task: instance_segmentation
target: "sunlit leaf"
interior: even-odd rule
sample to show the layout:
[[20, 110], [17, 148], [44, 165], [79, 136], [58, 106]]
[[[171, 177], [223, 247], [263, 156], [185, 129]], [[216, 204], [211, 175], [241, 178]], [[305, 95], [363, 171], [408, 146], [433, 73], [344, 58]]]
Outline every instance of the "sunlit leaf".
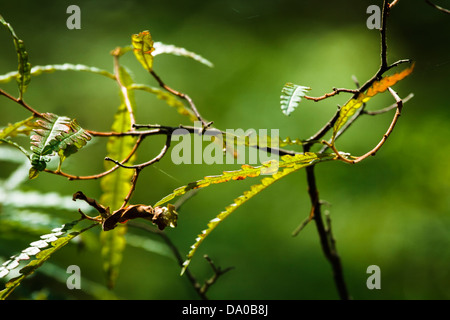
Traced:
[[280, 97], [281, 109], [284, 114], [288, 116], [296, 109], [300, 102], [302, 97], [305, 96], [306, 92], [311, 89], [309, 87], [301, 86], [289, 82], [285, 84], [282, 90], [282, 94]]
[[[120, 265], [122, 258], [122, 253], [125, 247], [125, 241], [126, 225], [120, 225], [113, 230], [101, 233], [103, 266], [107, 276], [107, 283], [110, 288], [114, 286], [115, 281], [118, 275]], [[115, 211], [121, 207], [124, 199], [131, 187], [131, 179], [133, 175], [133, 171], [128, 169], [119, 168], [101, 179], [101, 183], [102, 195], [99, 202]], [[115, 115], [111, 130], [117, 132], [125, 132], [131, 129], [131, 120], [125, 99], [129, 99], [128, 100], [134, 110], [135, 106], [134, 94], [133, 90], [127, 90], [127, 98], [124, 95], [120, 90], [121, 103]], [[121, 160], [127, 157], [131, 152], [136, 142], [136, 138], [130, 136], [120, 137], [113, 136], [108, 139], [107, 146], [107, 156], [113, 159]], [[126, 70], [120, 66], [119, 74], [121, 82], [126, 87], [132, 83], [132, 79]], [[105, 162], [105, 169], [109, 170], [114, 164], [110, 162]], [[133, 162], [135, 155], [130, 158], [129, 163]]]
[[34, 115], [24, 120], [14, 123], [15, 124], [10, 124], [6, 127], [0, 130], [0, 139], [4, 139], [8, 137], [14, 137], [21, 134], [28, 135], [31, 133], [31, 132], [35, 127], [34, 121], [35, 117]]
[[370, 100], [374, 96], [379, 93], [386, 91], [390, 86], [392, 86], [413, 72], [414, 66], [413, 62], [410, 67], [400, 72], [383, 78], [374, 82], [368, 90], [364, 93], [360, 93], [357, 97], [350, 100], [342, 107], [340, 111], [339, 116], [333, 128], [333, 135], [332, 140], [334, 140], [336, 136], [339, 131], [363, 104]]
[[[102, 75], [107, 77], [115, 81], [115, 76], [111, 73], [105, 70], [100, 69], [96, 67], [87, 66], [82, 64], [75, 64], [65, 63], [63, 64], [59, 64], [40, 66], [35, 66], [31, 68], [30, 75], [33, 76], [38, 76], [45, 73], [52, 73], [58, 71], [79, 71], [92, 73]], [[0, 76], [0, 83], [6, 83], [12, 80], [12, 79], [16, 79], [19, 75], [18, 71], [14, 71]]]
[[200, 233], [195, 240], [195, 242], [191, 247], [186, 260], [183, 264], [181, 274], [183, 274], [199, 246], [205, 239], [222, 221], [243, 204], [277, 181], [283, 178], [289, 174], [303, 168], [321, 161], [325, 161], [333, 159], [334, 155], [320, 155], [312, 153], [307, 153], [305, 154], [301, 154], [294, 156], [287, 155], [282, 157], [281, 165], [285, 167], [283, 170], [277, 171], [274, 175], [263, 178], [259, 184], [254, 185], [247, 191], [237, 198], [235, 200], [213, 219], [208, 223], [207, 228]]
[[330, 154], [317, 154], [309, 152], [305, 154], [287, 155], [282, 156], [279, 161], [273, 160], [267, 162], [260, 166], [242, 165], [241, 169], [232, 171], [224, 171], [221, 175], [208, 176], [184, 186], [177, 188], [170, 194], [158, 201], [155, 206], [159, 206], [179, 196], [183, 195], [190, 190], [207, 187], [211, 185], [232, 181], [236, 181], [260, 176], [262, 173], [271, 172], [276, 172], [278, 168], [291, 167], [301, 164], [308, 163], [321, 159], [331, 159]]
[[63, 117], [50, 113], [44, 113], [36, 122], [36, 128], [33, 130], [35, 134], [31, 136], [31, 151], [33, 152], [31, 159], [32, 168], [30, 170], [30, 179], [35, 178], [39, 172], [45, 170], [48, 157], [59, 154], [61, 162], [70, 155], [74, 153], [84, 146], [91, 138], [90, 134], [78, 125], [77, 121], [63, 116]]
[[41, 236], [41, 239], [30, 243], [30, 246], [17, 255], [13, 256], [0, 267], [0, 276], [5, 277], [10, 271], [15, 269], [20, 266], [20, 261], [25, 261], [30, 260], [33, 255], [36, 259], [31, 261], [19, 271], [21, 275], [8, 281], [5, 285], [5, 289], [0, 292], [0, 300], [6, 299], [16, 287], [18, 287], [25, 278], [30, 275], [38, 268], [42, 266], [55, 252], [63, 247], [70, 242], [73, 238], [99, 224], [96, 223], [92, 224], [85, 228], [78, 231], [73, 231], [69, 233], [80, 220], [76, 220], [71, 223], [66, 224], [59, 228], [53, 229], [51, 233]]
[[182, 56], [190, 58], [203, 64], [209, 67], [213, 67], [213, 63], [201, 56], [193, 52], [189, 51], [184, 48], [171, 45], [164, 44], [160, 42], [155, 42], [154, 45], [154, 50], [152, 54], [154, 56], [156, 56], [160, 54], [172, 54], [178, 56]]
[[152, 53], [155, 49], [153, 40], [149, 31], [144, 31], [137, 34], [133, 34], [131, 38], [132, 40], [133, 51], [137, 59], [142, 65], [146, 70], [151, 71], [153, 66], [153, 57]]

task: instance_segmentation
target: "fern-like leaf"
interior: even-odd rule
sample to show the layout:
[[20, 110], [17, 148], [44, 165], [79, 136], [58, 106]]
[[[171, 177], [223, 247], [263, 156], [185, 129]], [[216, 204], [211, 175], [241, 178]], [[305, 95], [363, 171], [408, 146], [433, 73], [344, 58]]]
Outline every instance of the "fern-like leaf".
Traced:
[[[38, 76], [45, 73], [52, 73], [58, 71], [79, 71], [92, 73], [102, 75], [107, 77], [113, 80], [116, 80], [114, 74], [102, 69], [95, 67], [88, 66], [81, 64], [75, 64], [65, 63], [63, 64], [59, 64], [39, 66], [35, 66], [31, 68], [30, 75], [33, 76]], [[17, 71], [14, 71], [0, 76], [0, 83], [7, 83], [13, 79], [17, 79], [20, 75]]]
[[60, 156], [61, 162], [70, 155], [74, 153], [84, 146], [91, 138], [90, 134], [80, 127], [76, 120], [72, 120], [67, 117], [61, 117], [51, 113], [43, 113], [41, 119], [37, 120], [36, 124], [38, 128], [33, 130], [35, 134], [31, 136], [31, 150], [33, 153], [31, 159], [32, 168], [30, 170], [30, 178], [34, 178], [38, 176], [39, 171], [43, 171], [46, 167], [46, 162], [48, 161], [48, 157], [57, 154]]
[[280, 168], [292, 167], [300, 164], [307, 163], [318, 160], [330, 160], [333, 158], [333, 154], [317, 154], [310, 152], [303, 154], [289, 155], [285, 155], [280, 158], [280, 161], [272, 160], [265, 163], [260, 166], [251, 166], [245, 164], [241, 166], [241, 169], [232, 171], [224, 171], [221, 175], [207, 176], [200, 180], [195, 181], [176, 189], [170, 194], [166, 196], [157, 202], [154, 207], [160, 206], [179, 196], [183, 195], [191, 190], [207, 187], [211, 185], [232, 181], [242, 180], [251, 177], [251, 178], [260, 176], [261, 174], [265, 174], [275, 172]]
[[296, 109], [300, 102], [302, 97], [305, 96], [306, 92], [311, 89], [309, 87], [301, 86], [289, 82], [285, 84], [282, 90], [282, 94], [280, 97], [281, 109], [284, 114], [288, 116]]
[[160, 54], [172, 54], [178, 56], [188, 57], [209, 67], [214, 67], [213, 63], [201, 56], [193, 52], [189, 51], [184, 48], [171, 45], [164, 44], [160, 42], [155, 42], [154, 45], [154, 49], [155, 49], [152, 53], [153, 56], [156, 56]]
[[4, 290], [0, 291], [0, 300], [6, 299], [16, 287], [18, 287], [25, 278], [30, 275], [54, 254], [55, 252], [63, 247], [70, 242], [73, 238], [99, 224], [95, 223], [79, 231], [73, 231], [69, 233], [80, 220], [76, 220], [71, 223], [66, 224], [59, 228], [53, 229], [51, 233], [41, 236], [39, 240], [32, 242], [29, 247], [25, 249], [20, 253], [11, 257], [9, 261], [4, 262], [0, 268], [0, 278], [5, 277], [10, 271], [15, 269], [20, 266], [20, 262], [30, 260], [32, 256], [37, 257], [20, 270], [21, 275], [8, 281], [5, 286]]
[[35, 118], [34, 114], [33, 116], [13, 124], [10, 124], [6, 127], [0, 130], [0, 139], [4, 139], [10, 137], [14, 137], [21, 134], [28, 135], [32, 132], [31, 131], [35, 128], [34, 120]]
[[306, 153], [293, 156], [283, 156], [282, 162], [285, 167], [282, 171], [278, 171], [270, 177], [263, 178], [260, 183], [251, 187], [250, 190], [244, 192], [242, 195], [235, 199], [233, 203], [226, 207], [224, 211], [223, 211], [208, 223], [207, 228], [200, 233], [195, 240], [195, 242], [191, 247], [191, 249], [187, 256], [186, 260], [183, 264], [181, 274], [184, 273], [196, 251], [200, 245], [205, 239], [222, 221], [243, 204], [277, 181], [294, 172], [300, 169], [321, 161], [331, 160], [334, 156], [330, 154], [328, 155], [320, 155], [312, 153]]

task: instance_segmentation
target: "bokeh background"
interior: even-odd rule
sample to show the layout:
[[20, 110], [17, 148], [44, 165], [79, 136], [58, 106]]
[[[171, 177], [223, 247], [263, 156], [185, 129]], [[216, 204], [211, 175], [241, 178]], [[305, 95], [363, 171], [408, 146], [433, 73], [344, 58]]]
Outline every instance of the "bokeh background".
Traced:
[[[164, 55], [156, 57], [154, 68], [167, 84], [191, 96], [204, 117], [223, 130], [230, 128], [279, 129], [280, 137], [307, 138], [319, 129], [349, 97], [343, 94], [319, 103], [304, 101], [289, 118], [282, 114], [279, 104], [280, 90], [287, 81], [312, 87], [310, 95], [319, 96], [335, 87], [355, 88], [352, 74], [363, 83], [375, 73], [379, 65], [379, 32], [366, 27], [366, 6], [382, 1], [170, 1], [27, 1], [1, 1], [0, 12], [25, 42], [32, 65], [80, 63], [112, 71], [113, 62], [109, 53], [114, 47], [129, 45], [131, 34], [149, 29], [156, 41], [177, 45], [202, 55], [214, 63], [212, 69], [186, 58]], [[388, 62], [408, 57], [416, 61], [415, 72], [393, 88], [403, 97], [412, 92], [415, 97], [407, 103], [393, 134], [376, 156], [354, 166], [338, 162], [323, 163], [316, 167], [320, 197], [331, 204], [324, 209], [329, 211], [349, 290], [354, 299], [450, 299], [450, 213], [449, 118], [448, 97], [450, 68], [449, 45], [450, 18], [420, 0], [399, 2], [390, 15], [388, 23]], [[310, 207], [304, 172], [298, 172], [277, 183], [237, 210], [208, 237], [195, 256], [190, 268], [200, 282], [213, 274], [202, 255], [207, 254], [221, 267], [235, 267], [215, 284], [208, 293], [210, 299], [338, 299], [330, 267], [323, 255], [315, 226], [311, 223], [295, 238], [290, 234], [309, 213]], [[169, 251], [158, 237], [130, 228], [119, 277], [113, 290], [106, 290], [100, 255], [99, 230], [92, 231], [59, 252], [38, 272], [22, 283], [10, 298], [85, 299], [194, 299], [198, 298]], [[109, 129], [120, 101], [116, 83], [96, 75], [72, 72], [58, 72], [33, 78], [25, 97], [27, 102], [38, 110], [76, 118], [82, 127], [100, 131]], [[225, 206], [259, 180], [248, 179], [202, 190], [182, 206], [178, 228], [166, 231], [183, 255], [187, 253], [196, 236]], [[236, 169], [240, 165], [174, 165], [167, 155], [161, 162], [143, 171], [132, 202], [152, 204], [177, 187], [224, 170]], [[339, 148], [356, 155], [363, 154], [377, 143], [393, 118], [391, 113], [375, 117], [363, 116], [338, 142]], [[0, 229], [0, 261], [20, 251], [42, 234], [31, 208], [19, 217], [16, 229]], [[69, 198], [78, 189], [98, 199], [101, 193], [98, 181], [72, 182], [57, 176], [41, 174], [38, 179], [24, 182], [19, 189], [47, 194], [53, 192]], [[176, 125], [189, 122], [154, 96], [137, 91], [137, 122]], [[76, 174], [94, 174], [102, 171], [106, 140], [98, 139], [65, 162], [64, 170]], [[8, 31], [4, 27], [0, 31], [0, 74], [17, 69], [17, 57]], [[0, 102], [1, 127], [30, 115], [22, 108], [4, 98]], [[158, 86], [129, 53], [120, 61], [132, 71], [135, 82]], [[45, 213], [56, 226], [76, 218], [76, 210], [61, 210], [49, 203]], [[148, 138], [139, 151], [138, 161], [149, 159], [158, 153], [164, 141], [163, 137]], [[68, 290], [65, 284], [67, 265], [81, 266], [82, 290]], [[81, 30], [68, 30], [66, 9], [72, 3], [81, 7]], [[381, 290], [368, 290], [366, 268], [377, 264], [381, 270]], [[368, 110], [380, 109], [393, 103], [392, 97], [387, 93], [370, 101]], [[5, 182], [18, 165], [0, 159], [0, 179]], [[12, 215], [5, 204], [0, 204], [0, 218]], [[0, 85], [4, 89], [16, 95], [15, 82]], [[9, 148], [1, 145], [0, 152], [5, 154]]]

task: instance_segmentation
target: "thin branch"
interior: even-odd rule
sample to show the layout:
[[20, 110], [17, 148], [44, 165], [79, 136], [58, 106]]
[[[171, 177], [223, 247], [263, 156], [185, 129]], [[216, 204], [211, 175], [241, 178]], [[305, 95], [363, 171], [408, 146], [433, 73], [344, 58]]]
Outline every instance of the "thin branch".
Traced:
[[[85, 130], [92, 135], [101, 137], [120, 136], [140, 136], [144, 137], [152, 135], [173, 135], [196, 134], [209, 135], [214, 136], [219, 133], [223, 135], [227, 135], [227, 132], [214, 128], [214, 130], [209, 130], [205, 128], [201, 128], [193, 126], [187, 126], [181, 125], [177, 127], [163, 126], [152, 124], [136, 124], [133, 128], [152, 128], [152, 130], [140, 131], [114, 132], [101, 132], [90, 130]], [[298, 154], [298, 152], [277, 148], [265, 147], [261, 147], [258, 145], [254, 145], [256, 146], [251, 146], [265, 151], [269, 153], [276, 153], [280, 155], [293, 155]], [[312, 143], [317, 142], [317, 141], [308, 140]], [[185, 129], [183, 130], [177, 130], [179, 129]]]
[[162, 88], [176, 96], [187, 101], [190, 107], [199, 121], [203, 124], [202, 125], [203, 130], [204, 130], [209, 127], [212, 123], [213, 122], [208, 122], [208, 123], [204, 120], [198, 111], [192, 99], [186, 94], [180, 92], [172, 88], [165, 84], [159, 76], [155, 73], [153, 69], [152, 70], [151, 68], [150, 73], [155, 79]]
[[[369, 111], [365, 110], [364, 109], [363, 114], [373, 116], [385, 113], [390, 111], [396, 108], [397, 107], [397, 103], [395, 103], [385, 108], [379, 110]], [[402, 99], [403, 103], [403, 104], [407, 102], [415, 96], [413, 95], [415, 94], [411, 93], [409, 95]]]
[[139, 167], [135, 169], [135, 172], [132, 178], [131, 183], [131, 187], [128, 193], [124, 199], [124, 201], [120, 209], [124, 209], [127, 205], [130, 199], [136, 188], [137, 182], [137, 180], [142, 169], [142, 168]]
[[98, 179], [103, 177], [113, 172], [119, 168], [122, 165], [128, 161], [134, 155], [138, 148], [140, 144], [143, 140], [144, 136], [140, 136], [137, 140], [133, 148], [129, 154], [128, 153], [127, 157], [110, 169], [101, 173], [93, 175], [83, 176], [79, 176], [73, 175], [57, 170], [53, 171], [53, 170], [46, 169], [43, 171], [53, 174], [59, 175], [67, 178], [70, 180], [89, 180]]
[[333, 272], [333, 276], [339, 295], [342, 300], [346, 300], [350, 299], [347, 287], [344, 279], [341, 261], [336, 248], [330, 241], [330, 238], [323, 222], [319, 197], [314, 170], [315, 165], [306, 167], [307, 182], [308, 184], [308, 191], [311, 201], [312, 213], [320, 239], [321, 246], [325, 256], [330, 263]]
[[428, 0], [425, 0], [426, 2], [427, 3], [433, 7], [447, 14], [450, 14], [450, 10], [447, 9], [439, 6], [435, 4]]
[[13, 96], [6, 92], [1, 89], [0, 90], [0, 94], [15, 102], [19, 104], [29, 111], [35, 115], [39, 117], [43, 117], [41, 113], [37, 111], [27, 104], [23, 99], [19, 98], [14, 98]]
[[320, 101], [338, 94], [342, 92], [344, 92], [356, 94], [360, 92], [357, 90], [348, 89], [342, 88], [333, 88], [331, 93], [324, 94], [323, 96], [317, 97], [304, 96], [305, 99], [312, 100], [316, 102]]
[[[218, 268], [209, 257], [205, 255], [205, 259], [207, 260], [215, 274], [202, 285], [198, 282], [194, 275], [191, 273], [190, 269], [186, 269], [185, 274], [192, 286], [202, 300], [209, 300], [206, 294], [209, 288], [217, 281], [220, 276], [233, 269], [233, 266], [222, 270], [219, 266]], [[134, 221], [129, 221], [128, 224], [129, 226], [138, 228], [156, 235], [160, 236], [172, 252], [176, 259], [179, 266], [183, 267], [184, 260], [180, 252], [176, 246], [167, 235], [164, 231], [139, 223], [135, 223]]]
[[233, 269], [233, 267], [229, 267], [225, 269], [222, 270], [222, 268], [216, 266], [209, 256], [208, 255], [204, 255], [204, 257], [210, 265], [214, 273], [212, 277], [204, 282], [203, 286], [199, 289], [200, 293], [204, 295], [205, 295], [209, 288], [224, 274]]
[[[180, 252], [176, 246], [167, 235], [164, 231], [139, 223], [135, 223], [134, 221], [130, 221], [126, 224], [129, 226], [138, 228], [156, 235], [160, 236], [161, 238], [166, 244], [172, 252], [176, 259], [179, 266], [183, 267], [184, 260]], [[186, 275], [189, 281], [201, 299], [206, 300], [208, 299], [206, 295], [200, 292], [201, 287], [199, 283], [189, 269], [187, 269], [184, 274]]]
[[[343, 271], [341, 261], [338, 254], [334, 238], [331, 232], [331, 221], [328, 216], [326, 217], [327, 227], [325, 227], [322, 216], [321, 208], [314, 170], [315, 166], [307, 166], [306, 171], [309, 197], [311, 202], [311, 211], [310, 215], [315, 221], [320, 240], [321, 246], [325, 256], [330, 263], [333, 271], [333, 276], [339, 295], [341, 299], [350, 299], [350, 298], [343, 275]], [[383, 1], [382, 22], [380, 33], [381, 41], [380, 66], [375, 75], [355, 91], [351, 99], [355, 99], [360, 94], [368, 89], [375, 81], [379, 80], [386, 71], [402, 63], [409, 62], [409, 60], [400, 60], [388, 66], [387, 57], [387, 52], [386, 29], [388, 13], [390, 8], [395, 5], [398, 1], [394, 1], [390, 4], [385, 0]], [[382, 146], [393, 129], [400, 115], [402, 106], [402, 101], [390, 87], [389, 90], [396, 100], [397, 111], [390, 126], [378, 145], [368, 153], [356, 159], [357, 161], [361, 161], [371, 155], [374, 155]], [[336, 113], [326, 125], [315, 134], [311, 139], [324, 136], [332, 127], [332, 123], [336, 122]], [[346, 131], [349, 126], [358, 119], [363, 112], [364, 108], [360, 108], [356, 114], [349, 120], [345, 127], [340, 130], [339, 135]], [[328, 143], [320, 152], [324, 152], [329, 147], [333, 149], [337, 157], [345, 161], [353, 163], [355, 160], [349, 160], [342, 155], [335, 149], [334, 144]], [[307, 143], [303, 147], [305, 152], [309, 151], [312, 144]], [[323, 99], [334, 95], [338, 92], [324, 95]], [[306, 220], [300, 225], [300, 229], [307, 224]], [[323, 144], [327, 144], [324, 140]]]
[[349, 159], [341, 155], [339, 151], [336, 149], [335, 145], [327, 141], [323, 141], [323, 143], [333, 150], [338, 158], [343, 161], [348, 163], [353, 164], [357, 163], [369, 157], [370, 156], [374, 156], [383, 145], [386, 141], [389, 136], [392, 132], [401, 114], [403, 103], [402, 99], [398, 95], [393, 89], [389, 87], [388, 89], [389, 91], [395, 99], [397, 108], [394, 116], [389, 127], [378, 144], [371, 150], [365, 154], [361, 156], [357, 157], [353, 159]]
[[123, 168], [132, 169], [137, 169], [141, 170], [145, 167], [157, 162], [161, 160], [162, 158], [166, 153], [170, 147], [171, 141], [171, 135], [167, 135], [165, 144], [161, 150], [159, 154], [152, 159], [146, 162], [141, 164], [128, 166], [115, 160], [105, 156], [105, 160], [110, 161]]
[[[381, 33], [381, 59], [380, 72], [385, 70], [388, 67], [387, 62], [387, 48], [386, 33], [386, 29], [387, 17], [389, 13], [390, 6], [387, 0], [384, 0], [383, 5], [382, 17], [380, 35]], [[380, 75], [381, 76], [382, 72]]]
[[[294, 237], [298, 235], [306, 226], [312, 219], [311, 218], [311, 214], [306, 218], [304, 219], [296, 229], [292, 232], [292, 236]], [[312, 208], [311, 213], [314, 214], [314, 208]]]
[[399, 1], [400, 0], [394, 0], [393, 2], [389, 4], [389, 8], [391, 8], [396, 5]]
[[324, 127], [323, 127], [315, 134], [309, 138], [305, 144], [309, 147], [310, 146], [316, 141], [320, 140], [324, 135], [326, 135], [329, 130], [332, 129], [340, 114], [340, 108], [339, 106], [332, 118], [326, 123]]

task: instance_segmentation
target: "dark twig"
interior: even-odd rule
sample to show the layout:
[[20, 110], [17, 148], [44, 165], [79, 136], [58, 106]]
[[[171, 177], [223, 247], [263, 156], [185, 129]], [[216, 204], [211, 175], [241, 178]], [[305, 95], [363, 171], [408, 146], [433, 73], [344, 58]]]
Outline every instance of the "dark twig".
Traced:
[[209, 127], [212, 123], [213, 122], [208, 122], [208, 123], [202, 118], [195, 105], [192, 99], [186, 94], [180, 92], [172, 88], [165, 84], [162, 80], [154, 71], [155, 70], [150, 70], [150, 73], [155, 79], [162, 88], [171, 93], [188, 102], [189, 105], [192, 110], [197, 118], [202, 124], [202, 130], [204, 130]]
[[[206, 280], [202, 286], [191, 272], [189, 268], [184, 272], [192, 286], [202, 300], [209, 300], [206, 294], [208, 290], [218, 279], [221, 276], [232, 269], [234, 267], [230, 267], [222, 270], [219, 266], [218, 268], [209, 257], [205, 255], [205, 259], [207, 260], [214, 272], [214, 275], [210, 279]], [[164, 231], [139, 223], [135, 223], [134, 221], [129, 221], [128, 224], [129, 226], [138, 228], [156, 235], [160, 236], [172, 252], [176, 259], [179, 266], [183, 267], [184, 260], [180, 252], [176, 246], [167, 235]]]
[[[327, 216], [327, 227], [324, 223], [321, 210], [321, 205], [314, 172], [315, 166], [307, 166], [306, 171], [309, 197], [311, 202], [311, 211], [309, 219], [311, 218], [315, 221], [321, 244], [322, 250], [325, 256], [330, 263], [333, 271], [333, 276], [339, 295], [341, 299], [351, 299], [344, 279], [342, 266], [340, 258], [338, 254], [334, 238], [331, 232], [331, 220]], [[386, 32], [387, 18], [389, 13], [389, 9], [395, 5], [398, 1], [394, 1], [390, 4], [385, 0], [383, 1], [382, 24], [380, 32], [381, 42], [380, 64], [379, 68], [373, 77], [356, 90], [352, 90], [344, 91], [354, 93], [351, 99], [355, 99], [363, 92], [370, 88], [374, 82], [380, 79], [385, 72], [403, 63], [410, 62], [410, 60], [400, 60], [388, 66], [387, 59], [387, 49]], [[397, 111], [392, 121], [390, 126], [377, 146], [364, 155], [355, 160], [361, 161], [369, 156], [374, 155], [384, 143], [393, 129], [400, 115], [403, 102], [390, 87], [389, 90], [396, 100]], [[335, 114], [326, 125], [310, 138], [311, 140], [323, 137], [331, 129], [338, 116]], [[354, 116], [347, 123], [345, 127], [340, 130], [339, 136], [354, 122], [363, 114], [364, 108], [360, 108]], [[354, 163], [354, 160], [350, 160], [341, 155], [334, 147], [334, 145], [328, 144], [319, 152], [324, 152], [328, 147], [332, 147], [337, 156], [343, 160]], [[331, 93], [318, 98], [317, 101], [327, 98], [336, 94], [338, 90], [336, 90]], [[303, 147], [305, 153], [310, 150], [312, 144], [306, 143]], [[306, 219], [299, 227], [300, 230], [307, 224]], [[337, 134], [334, 139], [338, 138]]]
[[124, 165], [135, 153], [136, 151], [143, 139], [143, 136], [140, 136], [137, 140], [133, 148], [127, 157], [120, 162], [120, 164], [118, 164], [110, 169], [98, 174], [86, 176], [79, 176], [73, 175], [63, 172], [60, 170], [55, 170], [55, 171], [47, 169], [43, 170], [46, 172], [58, 175], [60, 175], [69, 179], [70, 180], [87, 180], [98, 179], [107, 175], [113, 172], [118, 169], [120, 165]]
[[315, 165], [306, 167], [307, 182], [308, 184], [308, 192], [310, 197], [313, 217], [319, 235], [321, 246], [325, 256], [330, 263], [333, 271], [333, 276], [338, 292], [339, 296], [342, 300], [346, 300], [350, 299], [347, 287], [344, 279], [341, 261], [336, 248], [330, 240], [331, 239], [330, 234], [325, 227], [322, 216], [321, 208], [314, 170]]
[[337, 151], [335, 146], [326, 141], [323, 142], [333, 150], [338, 158], [343, 161], [349, 163], [354, 164], [359, 162], [369, 157], [370, 156], [374, 156], [383, 145], [386, 141], [389, 136], [392, 132], [401, 114], [401, 111], [403, 106], [403, 102], [392, 88], [389, 87], [388, 89], [395, 99], [396, 101], [397, 109], [392, 121], [389, 127], [378, 144], [374, 148], [363, 155], [353, 159], [349, 159], [343, 156]]
[[[181, 254], [176, 246], [167, 235], [164, 231], [139, 223], [135, 223], [133, 220], [127, 223], [129, 226], [138, 228], [156, 235], [160, 236], [161, 238], [166, 244], [172, 252], [176, 259], [179, 266], [182, 267], [184, 262], [183, 258]], [[196, 291], [203, 300], [207, 300], [207, 296], [201, 293], [200, 290], [201, 286], [189, 269], [186, 269], [185, 274], [191, 284]]]
[[104, 157], [106, 161], [110, 161], [123, 168], [132, 169], [138, 169], [140, 170], [161, 160], [162, 158], [167, 152], [170, 147], [171, 143], [171, 136], [169, 133], [166, 137], [166, 141], [165, 144], [161, 150], [159, 154], [152, 159], [144, 163], [143, 163], [136, 165], [131, 165], [129, 166], [108, 157]]
[[[369, 111], [365, 110], [364, 109], [363, 114], [373, 116], [385, 113], [397, 108], [397, 103], [395, 103], [385, 108], [379, 110]], [[405, 103], [414, 97], [414, 95], [415, 94], [411, 93], [409, 95], [402, 99], [404, 105], [404, 103]]]
[[447, 9], [439, 6], [435, 4], [428, 0], [425, 0], [426, 2], [427, 3], [433, 7], [447, 14], [450, 14], [450, 10]]
[[225, 269], [222, 270], [222, 268], [216, 266], [209, 256], [208, 255], [204, 255], [204, 257], [210, 265], [214, 273], [212, 277], [205, 281], [203, 285], [199, 290], [202, 295], [205, 295], [208, 290], [219, 278], [220, 277], [229, 271], [233, 269], [233, 267], [229, 267]]

